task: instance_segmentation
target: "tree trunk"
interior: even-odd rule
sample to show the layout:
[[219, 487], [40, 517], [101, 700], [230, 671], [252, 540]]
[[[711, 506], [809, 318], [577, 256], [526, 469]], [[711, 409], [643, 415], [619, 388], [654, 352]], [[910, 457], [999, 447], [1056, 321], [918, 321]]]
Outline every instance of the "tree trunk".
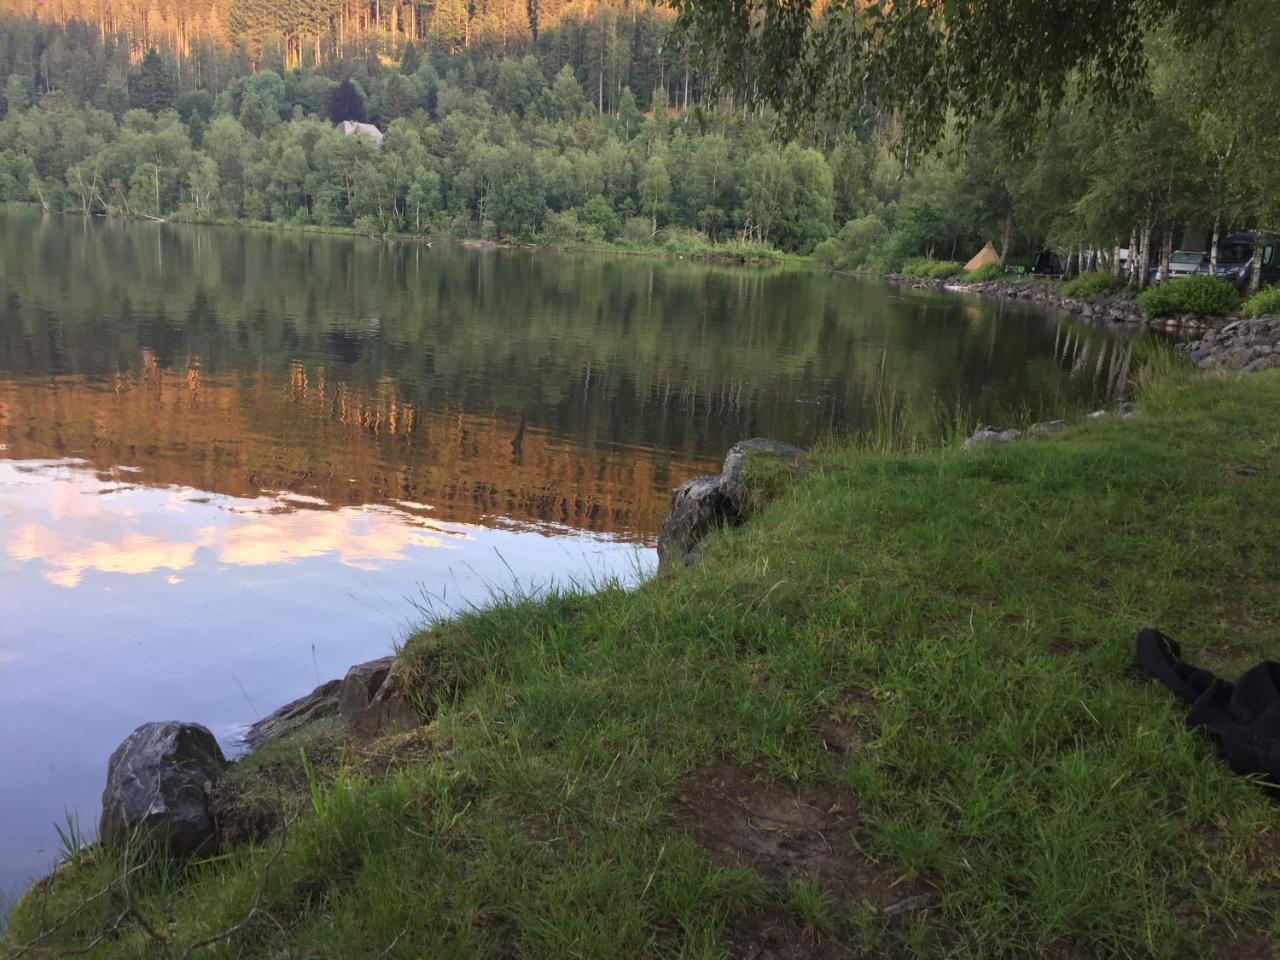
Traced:
[[1111, 275], [1114, 279], [1119, 280], [1121, 276], [1121, 267], [1118, 247], [1112, 247], [1110, 251], [1110, 269]]
[[1139, 290], [1145, 289], [1148, 284], [1148, 266], [1150, 259], [1150, 246], [1153, 227], [1149, 220], [1143, 224], [1141, 235], [1139, 239], [1139, 253], [1135, 265], [1137, 272], [1137, 285]]
[[1006, 266], [1009, 250], [1010, 241], [1013, 227], [1013, 214], [1012, 207], [1007, 210], [1003, 221], [1001, 242], [1000, 263], [1002, 267]]
[[1131, 287], [1137, 285], [1136, 261], [1137, 257], [1138, 232], [1135, 228], [1131, 233], [1127, 254], [1127, 262], [1126, 266], [1127, 270], [1128, 283]]
[[1211, 276], [1216, 276], [1219, 250], [1221, 212], [1216, 210], [1213, 226], [1210, 253], [1209, 272]]
[[1251, 261], [1250, 274], [1248, 289], [1251, 294], [1257, 292], [1260, 286], [1262, 261], [1266, 235], [1259, 229], [1255, 234], [1255, 239]]
[[1166, 281], [1170, 279], [1169, 267], [1173, 244], [1172, 234], [1171, 230], [1167, 229], [1164, 235], [1162, 246], [1162, 250], [1160, 272], [1159, 276], [1162, 280]]

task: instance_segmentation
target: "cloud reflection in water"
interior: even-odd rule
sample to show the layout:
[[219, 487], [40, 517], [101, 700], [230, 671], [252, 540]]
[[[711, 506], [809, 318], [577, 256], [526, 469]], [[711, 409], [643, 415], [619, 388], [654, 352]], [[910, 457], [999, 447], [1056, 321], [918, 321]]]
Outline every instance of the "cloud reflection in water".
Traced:
[[10, 559], [41, 565], [47, 582], [69, 588], [79, 585], [87, 571], [137, 575], [166, 571], [172, 576], [193, 566], [198, 551], [208, 551], [221, 565], [262, 566], [328, 556], [359, 570], [376, 570], [406, 559], [406, 548], [451, 548], [472, 537], [473, 525], [441, 522], [395, 506], [365, 505], [330, 509], [323, 499], [284, 492], [250, 499], [207, 494], [181, 487], [150, 488], [121, 482], [88, 469], [79, 460], [0, 462], [0, 509], [6, 517], [35, 517], [15, 526], [4, 547]]

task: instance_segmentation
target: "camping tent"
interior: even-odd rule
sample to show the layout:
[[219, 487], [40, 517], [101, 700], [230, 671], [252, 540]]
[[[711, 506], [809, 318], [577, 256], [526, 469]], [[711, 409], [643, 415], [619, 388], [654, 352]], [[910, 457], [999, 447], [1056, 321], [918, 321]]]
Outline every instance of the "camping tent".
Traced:
[[991, 263], [1000, 264], [1001, 260], [999, 255], [989, 241], [965, 266], [965, 271], [970, 271]]

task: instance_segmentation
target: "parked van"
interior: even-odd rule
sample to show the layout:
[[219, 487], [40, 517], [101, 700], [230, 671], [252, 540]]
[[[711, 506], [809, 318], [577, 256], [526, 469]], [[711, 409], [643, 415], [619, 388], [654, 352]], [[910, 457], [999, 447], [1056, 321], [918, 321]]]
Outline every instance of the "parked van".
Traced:
[[[1249, 231], [1229, 234], [1220, 241], [1216, 275], [1230, 282], [1242, 291], [1250, 286], [1252, 263], [1256, 241], [1256, 233]], [[1263, 247], [1261, 270], [1261, 286], [1280, 282], [1280, 253], [1277, 249], [1277, 240], [1271, 239]], [[1199, 272], [1208, 274], [1208, 263], [1207, 258]]]

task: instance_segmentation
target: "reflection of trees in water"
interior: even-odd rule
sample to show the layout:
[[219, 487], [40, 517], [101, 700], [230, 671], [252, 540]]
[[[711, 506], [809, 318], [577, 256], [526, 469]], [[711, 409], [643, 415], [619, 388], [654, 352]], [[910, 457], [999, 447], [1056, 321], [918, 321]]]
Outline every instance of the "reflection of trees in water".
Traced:
[[[1017, 405], [1048, 415], [1110, 393], [1128, 376], [1129, 354], [1103, 332], [1015, 306], [914, 292], [801, 270], [746, 270], [622, 258], [474, 251], [287, 233], [8, 217], [0, 218], [0, 302], [5, 303], [0, 340], [0, 367], [18, 373], [134, 374], [150, 384], [164, 371], [184, 370], [192, 403], [215, 382], [225, 390], [218, 399], [262, 437], [331, 422], [390, 445], [380, 456], [405, 458], [396, 438], [432, 436], [432, 462], [440, 462], [445, 429], [460, 458], [479, 454], [531, 483], [537, 445], [562, 444], [584, 463], [601, 464], [642, 456], [648, 466], [644, 489], [661, 490], [716, 459], [736, 438], [763, 432], [803, 443], [857, 429], [887, 388], [903, 403], [960, 404], [979, 418]], [[262, 397], [274, 389], [307, 409], [290, 423], [288, 408]], [[497, 467], [486, 478], [472, 477], [472, 490], [502, 487]], [[352, 442], [325, 427], [326, 442]], [[486, 438], [497, 428], [502, 441], [491, 449]], [[288, 432], [290, 450], [306, 445]]]
[[1085, 336], [1087, 329], [1083, 325], [1058, 321], [1053, 349], [1054, 360], [1070, 371], [1071, 378], [1087, 377], [1099, 398], [1118, 398], [1126, 391], [1134, 357], [1135, 340], [1130, 337], [1111, 337]]
[[[421, 416], [385, 382], [376, 395], [297, 365], [282, 382], [260, 372], [201, 378], [196, 393], [189, 392], [186, 372], [125, 373], [109, 378], [63, 377], [0, 380], [0, 434], [7, 456], [24, 459], [79, 455], [104, 472], [120, 464], [140, 468], [139, 481], [192, 487], [249, 498], [263, 491], [287, 490], [321, 498], [332, 506], [403, 501], [431, 504], [435, 519], [487, 523], [509, 519], [560, 523], [580, 528], [643, 535], [653, 533], [661, 516], [666, 481], [656, 475], [651, 457], [641, 450], [599, 451], [591, 456], [567, 441], [510, 421], [452, 412]], [[520, 437], [521, 456], [513, 461], [512, 436]], [[696, 472], [703, 464], [681, 464], [681, 472]]]

